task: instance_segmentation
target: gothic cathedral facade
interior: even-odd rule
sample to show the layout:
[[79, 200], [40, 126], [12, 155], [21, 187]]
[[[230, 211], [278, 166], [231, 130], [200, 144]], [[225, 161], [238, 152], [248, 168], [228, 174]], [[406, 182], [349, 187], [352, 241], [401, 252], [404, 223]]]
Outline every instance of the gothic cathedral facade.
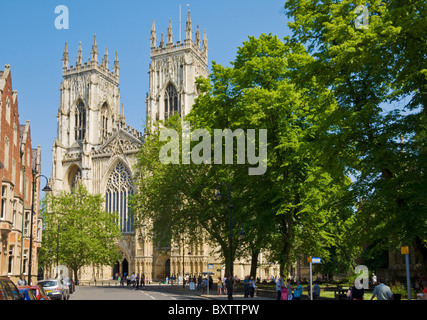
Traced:
[[[90, 193], [105, 195], [105, 207], [107, 211], [119, 213], [122, 238], [117, 244], [122, 254], [122, 259], [114, 266], [99, 267], [88, 266], [80, 270], [79, 280], [110, 279], [117, 274], [126, 274], [139, 273], [150, 279], [162, 279], [166, 276], [182, 274], [182, 256], [178, 247], [171, 245], [170, 254], [160, 253], [145, 235], [145, 230], [135, 230], [128, 206], [127, 197], [134, 192], [133, 178], [133, 166], [136, 160], [136, 154], [143, 145], [143, 134], [127, 125], [120, 97], [119, 80], [119, 59], [116, 51], [113, 67], [113, 71], [109, 69], [109, 55], [106, 47], [101, 63], [98, 63], [98, 49], [95, 35], [90, 56], [88, 62], [83, 61], [82, 47], [80, 42], [75, 66], [71, 66], [66, 42], [63, 57], [63, 80], [60, 86], [60, 106], [57, 116], [57, 134], [53, 146], [51, 186], [54, 192], [70, 191], [76, 182], [83, 183]], [[166, 44], [162, 34], [158, 46], [154, 20], [150, 40], [151, 45], [150, 86], [146, 102], [147, 119], [163, 120], [172, 114], [179, 113], [183, 116], [189, 112], [197, 94], [194, 78], [198, 76], [208, 76], [207, 43], [206, 32], [202, 41], [198, 27], [193, 41], [190, 13], [188, 13], [185, 42], [174, 44], [171, 23], [169, 25]], [[208, 263], [213, 263], [210, 259], [210, 250], [204, 244], [192, 249], [193, 254], [183, 258], [187, 261], [186, 274], [196, 274], [206, 271]]]

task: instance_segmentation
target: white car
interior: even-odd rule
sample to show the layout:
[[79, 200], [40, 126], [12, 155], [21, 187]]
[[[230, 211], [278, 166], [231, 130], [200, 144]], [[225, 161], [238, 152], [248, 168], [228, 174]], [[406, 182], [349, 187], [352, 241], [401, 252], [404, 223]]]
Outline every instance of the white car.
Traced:
[[64, 281], [60, 279], [47, 279], [39, 281], [38, 280], [38, 284], [42, 286], [49, 298], [59, 300], [68, 300], [70, 294], [68, 285], [64, 283]]

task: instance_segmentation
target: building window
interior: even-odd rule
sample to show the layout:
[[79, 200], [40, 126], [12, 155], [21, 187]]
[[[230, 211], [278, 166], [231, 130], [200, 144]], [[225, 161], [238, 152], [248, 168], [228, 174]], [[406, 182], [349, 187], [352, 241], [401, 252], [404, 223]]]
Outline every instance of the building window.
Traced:
[[169, 84], [166, 89], [164, 101], [165, 107], [165, 119], [166, 119], [176, 113], [180, 114], [181, 108], [181, 103], [178, 92], [173, 84], [169, 83]]
[[4, 168], [7, 170], [9, 170], [9, 139], [6, 135], [5, 140], [5, 147], [4, 164]]
[[14, 246], [10, 246], [9, 254], [8, 267], [8, 274], [12, 274], [13, 269], [14, 253]]
[[7, 186], [2, 186], [1, 201], [1, 208], [0, 219], [2, 220], [6, 219], [6, 212], [7, 194]]
[[129, 212], [128, 199], [129, 195], [133, 194], [133, 189], [131, 175], [122, 163], [118, 163], [108, 179], [106, 190], [106, 212], [114, 212], [118, 214], [119, 218], [118, 224], [119, 223], [122, 233], [134, 233], [133, 218]]
[[10, 122], [10, 118], [11, 112], [10, 101], [8, 97], [6, 100], [6, 115], [5, 113], [6, 117], [6, 120], [9, 125]]
[[85, 138], [86, 128], [86, 110], [84, 105], [82, 101], [78, 100], [80, 101], [77, 104], [77, 106], [75, 114], [75, 140], [82, 140]]
[[101, 115], [102, 113], [101, 120], [101, 135], [104, 137], [106, 137], [108, 133], [108, 107], [107, 103], [104, 103], [101, 109]]
[[30, 217], [30, 212], [26, 212], [25, 214], [24, 229], [24, 235], [29, 236]]

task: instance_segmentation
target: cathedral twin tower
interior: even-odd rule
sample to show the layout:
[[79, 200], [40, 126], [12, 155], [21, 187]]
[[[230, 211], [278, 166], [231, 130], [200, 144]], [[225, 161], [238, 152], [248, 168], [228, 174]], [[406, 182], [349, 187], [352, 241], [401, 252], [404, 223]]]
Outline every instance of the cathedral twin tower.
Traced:
[[[166, 256], [158, 252], [148, 239], [143, 239], [133, 227], [133, 219], [129, 214], [127, 197], [134, 192], [133, 179], [133, 166], [136, 161], [136, 154], [143, 145], [143, 134], [134, 129], [126, 123], [123, 106], [120, 101], [118, 52], [115, 56], [113, 70], [109, 70], [109, 55], [106, 47], [101, 63], [98, 63], [98, 49], [95, 35], [93, 42], [91, 56], [87, 62], [83, 62], [82, 47], [80, 42], [75, 66], [71, 66], [66, 42], [63, 57], [63, 80], [60, 86], [60, 106], [57, 116], [57, 134], [53, 146], [51, 186], [55, 194], [64, 191], [70, 191], [76, 182], [82, 182], [91, 194], [104, 194], [106, 211], [119, 213], [119, 221], [123, 237], [118, 245], [124, 257], [113, 269], [109, 267], [97, 268], [88, 267], [81, 271], [80, 280], [91, 279], [95, 276], [99, 279], [110, 279], [115, 273], [144, 273], [147, 277], [155, 279], [169, 273], [179, 274], [181, 262], [180, 255], [175, 257], [172, 253]], [[149, 89], [146, 100], [147, 127], [151, 125], [151, 121], [163, 120], [176, 113], [184, 116], [189, 113], [198, 94], [195, 79], [199, 76], [208, 77], [208, 52], [206, 31], [201, 39], [198, 25], [194, 42], [190, 11], [188, 11], [185, 40], [174, 43], [171, 21], [167, 32], [166, 43], [162, 33], [158, 44], [155, 22], [153, 21], [150, 39], [151, 61], [149, 68]], [[207, 247], [197, 255], [192, 255], [190, 264], [194, 273], [203, 272], [212, 261]]]

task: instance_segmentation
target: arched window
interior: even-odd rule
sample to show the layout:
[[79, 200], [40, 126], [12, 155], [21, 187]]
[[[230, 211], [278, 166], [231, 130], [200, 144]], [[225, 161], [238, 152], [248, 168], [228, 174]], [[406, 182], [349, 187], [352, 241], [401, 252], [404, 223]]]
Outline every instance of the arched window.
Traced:
[[133, 189], [131, 175], [130, 173], [123, 164], [119, 162], [109, 177], [106, 188], [106, 211], [117, 213], [119, 217], [119, 223], [122, 233], [134, 233], [133, 218], [129, 213], [128, 200], [129, 195], [133, 194]]
[[75, 114], [75, 139], [76, 141], [85, 139], [86, 127], [86, 112], [85, 107], [82, 101], [80, 99], [77, 105], [77, 106]]
[[108, 133], [108, 105], [106, 102], [102, 105], [101, 112], [101, 135], [104, 137], [106, 137]]
[[169, 84], [166, 89], [164, 101], [165, 107], [165, 119], [166, 119], [176, 113], [180, 114], [181, 110], [181, 101], [178, 93], [174, 85], [170, 83]]

